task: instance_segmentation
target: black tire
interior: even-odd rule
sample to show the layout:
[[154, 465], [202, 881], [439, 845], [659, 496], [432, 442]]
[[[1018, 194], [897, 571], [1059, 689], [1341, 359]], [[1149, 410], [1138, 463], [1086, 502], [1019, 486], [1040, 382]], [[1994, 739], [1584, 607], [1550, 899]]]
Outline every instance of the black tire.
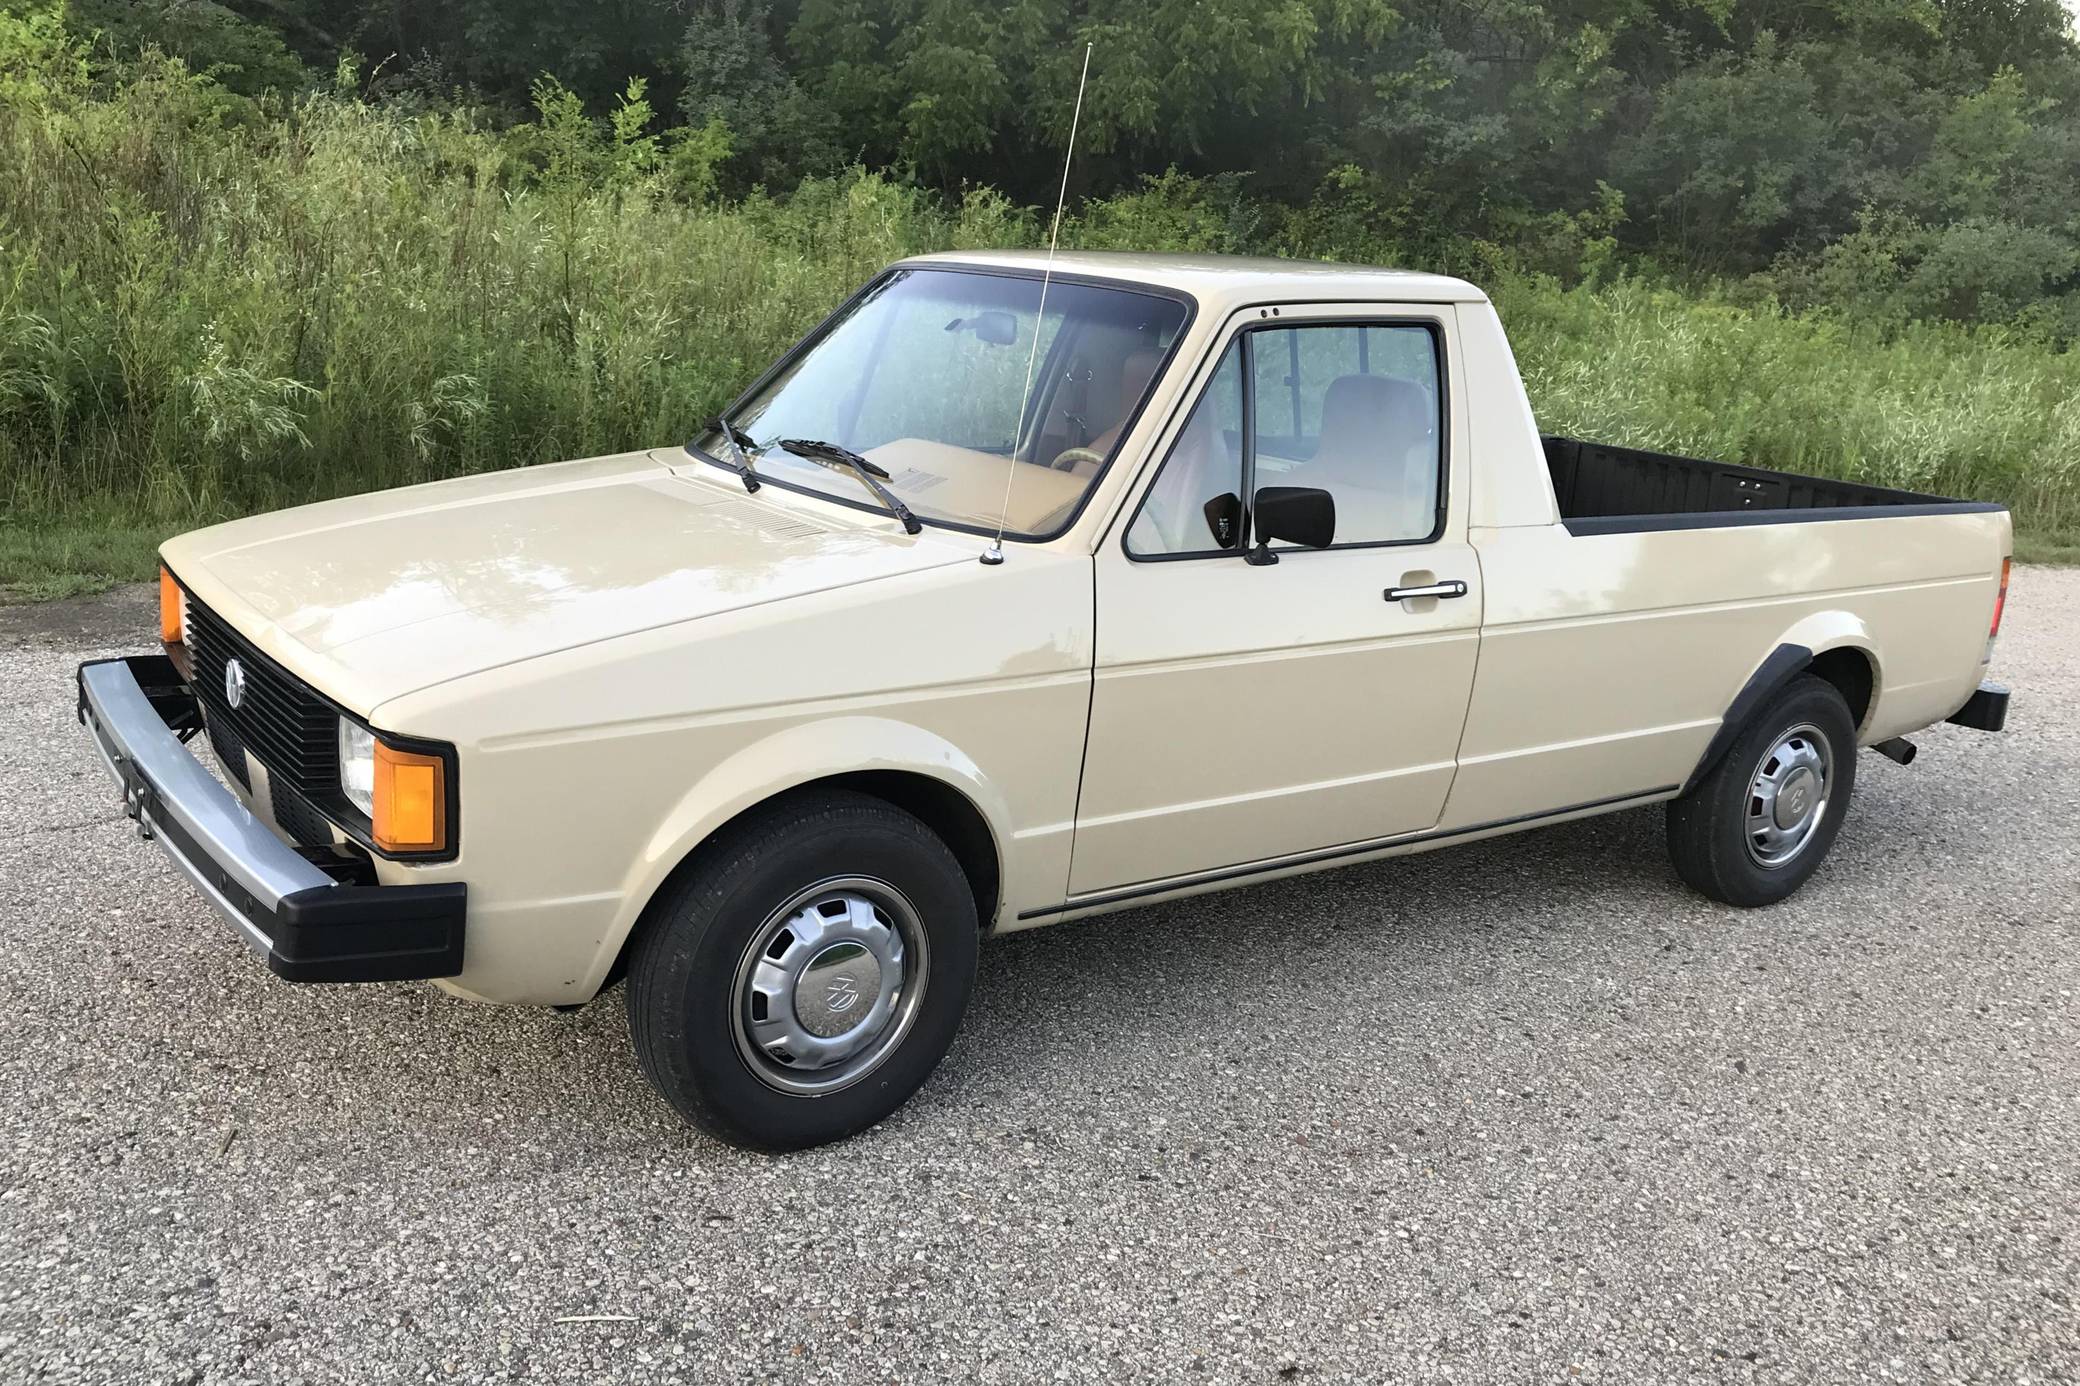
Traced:
[[[951, 1045], [972, 990], [978, 947], [976, 905], [968, 881], [948, 847], [919, 820], [881, 800], [851, 791], [811, 791], [783, 797], [733, 825], [701, 848], [659, 896], [632, 945], [626, 1001], [633, 1046], [644, 1073], [656, 1090], [689, 1121], [725, 1142], [765, 1150], [799, 1149], [843, 1138], [880, 1121], [906, 1101], [931, 1073]], [[756, 1001], [743, 1010], [742, 980], [769, 955], [749, 952], [775, 925], [776, 911], [837, 881], [854, 881], [876, 899], [891, 898], [917, 937], [906, 950], [906, 993], [915, 1005], [873, 1066], [834, 1090], [809, 1094], [776, 1088], [797, 1075], [759, 1056], [757, 1041], [747, 1038]], [[921, 993], [908, 984], [922, 955], [925, 960]]]
[[[1857, 753], [1854, 722], [1840, 691], [1820, 677], [1801, 674], [1777, 694], [1742, 728], [1718, 764], [1687, 794], [1667, 804], [1667, 842], [1676, 871], [1688, 885], [1709, 898], [1740, 907], [1762, 907], [1783, 900], [1799, 888], [1822, 863], [1839, 832], [1853, 796]], [[1782, 737], [1798, 728], [1816, 728], [1829, 761], [1820, 819], [1788, 859], [1772, 863], [1767, 855], [1782, 848], [1751, 841], [1749, 812], [1763, 801], [1749, 797], [1759, 771]]]

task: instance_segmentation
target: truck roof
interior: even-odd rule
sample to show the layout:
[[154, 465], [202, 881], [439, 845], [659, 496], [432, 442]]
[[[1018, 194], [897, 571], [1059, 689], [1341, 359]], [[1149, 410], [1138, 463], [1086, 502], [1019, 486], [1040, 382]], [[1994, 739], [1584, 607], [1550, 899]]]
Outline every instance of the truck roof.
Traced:
[[[1322, 302], [1486, 302], [1486, 295], [1476, 286], [1456, 278], [1413, 271], [1293, 259], [1202, 254], [1093, 251], [1061, 251], [1052, 261], [1056, 274], [1123, 281], [1185, 292], [1208, 311], [1225, 311], [1270, 299], [1301, 299]], [[1045, 250], [945, 252], [915, 257], [905, 264], [950, 264], [1038, 271], [1049, 262]]]

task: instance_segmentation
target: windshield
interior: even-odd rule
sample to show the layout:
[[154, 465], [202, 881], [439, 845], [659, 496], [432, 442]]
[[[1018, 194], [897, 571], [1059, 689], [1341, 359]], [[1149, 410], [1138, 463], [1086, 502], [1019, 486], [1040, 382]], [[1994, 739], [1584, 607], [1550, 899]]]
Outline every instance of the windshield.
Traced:
[[[885, 275], [825, 325], [803, 350], [729, 414], [730, 422], [752, 438], [750, 453], [759, 478], [875, 509], [879, 504], [852, 479], [783, 449], [782, 440], [818, 440], [850, 449], [888, 474], [883, 484], [922, 519], [994, 533], [1003, 514], [1009, 537], [1048, 538], [1071, 521], [1132, 423], [1189, 315], [1184, 303], [1155, 293], [1055, 280], [1048, 286], [1043, 319], [1038, 277], [907, 267]], [[727, 441], [711, 430], [694, 443], [707, 460], [734, 470]], [[1020, 415], [1030, 359], [1032, 396]]]

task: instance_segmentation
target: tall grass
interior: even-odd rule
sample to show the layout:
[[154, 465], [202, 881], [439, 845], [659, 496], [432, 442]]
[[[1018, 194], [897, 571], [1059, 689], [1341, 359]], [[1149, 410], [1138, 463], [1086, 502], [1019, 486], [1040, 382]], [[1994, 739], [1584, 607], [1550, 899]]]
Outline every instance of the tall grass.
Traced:
[[[868, 171], [725, 205], [688, 196], [686, 181], [628, 119], [600, 132], [564, 119], [500, 134], [459, 113], [405, 114], [332, 93], [274, 112], [227, 106], [220, 91], [171, 62], [147, 62], [113, 85], [93, 86], [60, 58], [24, 78], [0, 60], [0, 584], [55, 551], [22, 538], [39, 527], [97, 525], [140, 536], [313, 498], [679, 439], [857, 284], [891, 259], [930, 248], [1034, 243], [1039, 219], [984, 190], [953, 203]], [[2080, 370], [2070, 357], [1989, 331], [1930, 325], [1885, 337], [1825, 319], [1737, 309], [1626, 283], [1574, 289], [1505, 274], [1492, 284], [1548, 430], [2008, 502], [2023, 533], [2052, 543], [2080, 528]], [[1344, 220], [1298, 216], [1269, 228], [1221, 214], [1189, 180], [1163, 179], [1136, 195], [1088, 205], [1064, 231], [1065, 244], [1265, 250], [1390, 261], [1396, 254]], [[150, 561], [142, 540], [105, 563], [120, 578]]]
[[805, 187], [784, 206], [763, 198], [726, 208], [692, 208], [667, 199], [656, 177], [543, 179], [516, 165], [508, 142], [451, 115], [399, 116], [347, 99], [317, 98], [288, 116], [237, 129], [212, 125], [207, 88], [164, 64], [106, 98], [0, 108], [0, 494], [17, 510], [58, 510], [106, 499], [178, 520], [680, 437], [856, 283], [888, 260], [924, 246], [1017, 236], [1002, 200], [980, 196], [949, 212], [908, 188], [868, 175]]
[[2080, 359], [1993, 330], [1921, 323], [1889, 334], [1830, 318], [1733, 309], [1631, 284], [1561, 294], [1544, 285], [1505, 281], [1496, 293], [1543, 429], [1597, 440], [2008, 504], [2020, 531], [2039, 547], [2071, 543], [2080, 527]]

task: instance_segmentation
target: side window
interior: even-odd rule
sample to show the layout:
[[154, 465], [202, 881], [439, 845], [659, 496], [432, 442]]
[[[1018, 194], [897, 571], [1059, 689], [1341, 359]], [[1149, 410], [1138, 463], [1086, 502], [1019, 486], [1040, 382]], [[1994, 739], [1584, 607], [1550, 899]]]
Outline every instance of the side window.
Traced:
[[1255, 438], [1254, 485], [1315, 487], [1330, 492], [1336, 504], [1336, 545], [1425, 540], [1436, 531], [1441, 466], [1441, 410], [1436, 337], [1422, 326], [1321, 325], [1263, 330], [1252, 334]]
[[1241, 479], [1240, 447], [1242, 423], [1242, 348], [1239, 340], [1226, 352], [1201, 394], [1127, 532], [1125, 547], [1136, 558], [1218, 554], [1236, 549]]

